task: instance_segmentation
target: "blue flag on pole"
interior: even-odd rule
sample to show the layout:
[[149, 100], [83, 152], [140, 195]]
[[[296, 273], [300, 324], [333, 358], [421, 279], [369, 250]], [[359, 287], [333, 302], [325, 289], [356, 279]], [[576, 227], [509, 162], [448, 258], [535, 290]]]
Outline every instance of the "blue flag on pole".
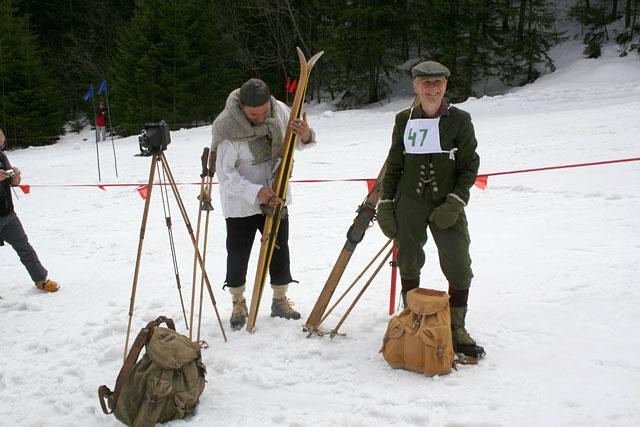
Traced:
[[98, 95], [102, 94], [102, 93], [107, 91], [107, 83], [105, 79], [103, 79], [99, 87], [98, 91]]
[[83, 99], [85, 102], [89, 100], [89, 99], [93, 97], [93, 85], [90, 85], [90, 87], [83, 97]]

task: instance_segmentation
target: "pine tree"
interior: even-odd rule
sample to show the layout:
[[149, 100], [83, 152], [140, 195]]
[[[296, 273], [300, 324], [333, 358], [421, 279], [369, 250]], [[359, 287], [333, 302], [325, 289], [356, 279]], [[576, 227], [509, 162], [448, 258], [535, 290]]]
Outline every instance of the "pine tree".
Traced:
[[584, 0], [577, 3], [570, 11], [570, 15], [576, 18], [586, 29], [583, 39], [585, 46], [583, 54], [589, 58], [598, 58], [601, 54], [601, 47], [605, 40], [609, 39], [607, 26], [618, 18], [612, 17], [607, 4], [606, 0]]
[[347, 108], [377, 101], [384, 98], [388, 93], [391, 74], [396, 64], [403, 59], [403, 42], [410, 23], [406, 10], [407, 0], [383, 1], [354, 1], [335, 0], [315, 3], [319, 24], [316, 29], [320, 41], [316, 42], [326, 52], [321, 66], [323, 82], [333, 99], [339, 97], [338, 107]]
[[501, 64], [500, 78], [510, 85], [522, 85], [532, 82], [540, 76], [539, 66], [545, 67], [552, 71], [556, 70], [555, 65], [547, 53], [552, 46], [562, 39], [562, 35], [555, 32], [554, 25], [556, 18], [552, 3], [547, 0], [521, 0], [517, 1], [508, 1], [504, 12], [506, 29], [504, 48], [504, 54]]
[[62, 132], [62, 126], [64, 120], [60, 94], [54, 82], [43, 67], [36, 38], [29, 26], [28, 20], [18, 15], [10, 0], [1, 0], [0, 5], [0, 125], [9, 141], [13, 141], [16, 146], [25, 147], [33, 145], [44, 145], [54, 142]]
[[231, 54], [225, 43], [212, 3], [193, 0], [188, 1], [138, 0], [132, 20], [120, 39], [113, 69], [114, 81], [111, 92], [113, 97], [112, 107], [114, 114], [118, 119], [118, 124], [125, 134], [138, 132], [145, 122], [166, 121], [173, 127], [189, 125], [204, 121], [211, 121], [217, 109], [223, 107], [227, 92], [221, 89], [229, 83], [218, 79], [235, 69]]
[[115, 53], [115, 39], [132, 15], [134, 1], [112, 0], [102, 0], [97, 2], [93, 0], [49, 0], [45, 2], [38, 0], [15, 0], [20, 12], [28, 15], [34, 31], [39, 34], [41, 39], [44, 65], [55, 75], [62, 90], [62, 97], [65, 107], [65, 113], [68, 119], [76, 119], [79, 115], [90, 113], [91, 104], [82, 102], [82, 97], [91, 83], [98, 84], [103, 78], [110, 82], [109, 68]]

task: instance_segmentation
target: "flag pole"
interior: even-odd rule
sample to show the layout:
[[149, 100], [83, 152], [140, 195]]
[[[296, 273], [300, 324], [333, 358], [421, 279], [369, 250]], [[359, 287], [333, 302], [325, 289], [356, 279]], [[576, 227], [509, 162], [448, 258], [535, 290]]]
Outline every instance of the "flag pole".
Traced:
[[110, 115], [111, 110], [109, 102], [108, 91], [108, 87], [105, 79], [103, 79], [100, 86], [98, 95], [100, 95], [101, 91], [104, 89], [107, 107], [107, 112], [109, 124], [109, 128], [114, 158], [114, 162], [116, 177], [118, 177], [117, 159], [113, 135], [113, 131], [111, 117], [111, 113]]
[[91, 97], [92, 103], [95, 132], [96, 153], [97, 160], [98, 176], [100, 182], [101, 180], [100, 159], [99, 159], [98, 134], [98, 128], [96, 124], [96, 117], [97, 115], [94, 95], [93, 84], [91, 84], [89, 91]]

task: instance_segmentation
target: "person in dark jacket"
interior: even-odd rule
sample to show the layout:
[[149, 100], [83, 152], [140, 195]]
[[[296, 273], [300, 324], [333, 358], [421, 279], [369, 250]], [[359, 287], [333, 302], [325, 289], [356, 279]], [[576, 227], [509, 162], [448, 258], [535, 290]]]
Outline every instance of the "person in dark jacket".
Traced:
[[25, 232], [19, 219], [14, 210], [11, 191], [11, 186], [16, 186], [20, 184], [21, 180], [21, 171], [16, 167], [12, 166], [3, 150], [5, 145], [5, 134], [0, 129], [0, 246], [5, 242], [10, 244], [19, 256], [20, 260], [27, 270], [37, 288], [47, 292], [55, 292], [60, 288], [57, 282], [48, 278], [48, 271], [42, 266], [34, 249], [29, 243]]
[[386, 236], [397, 240], [398, 250], [397, 261], [402, 283], [402, 296], [406, 307], [406, 295], [409, 290], [419, 287], [421, 270], [425, 261], [424, 245], [427, 241], [427, 227], [430, 231], [438, 250], [441, 269], [449, 284], [452, 334], [455, 351], [474, 358], [482, 358], [486, 353], [468, 333], [465, 327], [469, 289], [473, 275], [469, 250], [470, 238], [464, 209], [469, 201], [470, 189], [475, 181], [479, 166], [479, 157], [476, 152], [477, 142], [469, 113], [448, 104], [444, 97], [450, 72], [446, 67], [436, 61], [425, 61], [412, 68], [413, 88], [417, 96], [414, 105], [396, 115], [391, 145], [386, 162], [387, 167], [377, 214], [379, 225]]

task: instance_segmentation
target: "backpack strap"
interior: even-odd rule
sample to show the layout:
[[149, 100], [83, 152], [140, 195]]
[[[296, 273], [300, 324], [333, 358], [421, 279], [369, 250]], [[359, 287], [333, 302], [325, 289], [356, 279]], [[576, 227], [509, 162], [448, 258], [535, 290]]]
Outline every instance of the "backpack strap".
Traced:
[[153, 333], [154, 328], [164, 323], [171, 329], [175, 331], [175, 325], [172, 319], [160, 315], [156, 320], [151, 321], [143, 328], [139, 332], [128, 354], [118, 375], [113, 392], [105, 385], [101, 385], [98, 390], [98, 395], [103, 412], [108, 415], [113, 412], [117, 403], [119, 395], [131, 369], [136, 363], [142, 349], [151, 337]]
[[478, 365], [479, 361], [476, 359], [468, 357], [464, 357], [456, 356], [452, 363], [452, 367], [457, 370], [457, 365]]

